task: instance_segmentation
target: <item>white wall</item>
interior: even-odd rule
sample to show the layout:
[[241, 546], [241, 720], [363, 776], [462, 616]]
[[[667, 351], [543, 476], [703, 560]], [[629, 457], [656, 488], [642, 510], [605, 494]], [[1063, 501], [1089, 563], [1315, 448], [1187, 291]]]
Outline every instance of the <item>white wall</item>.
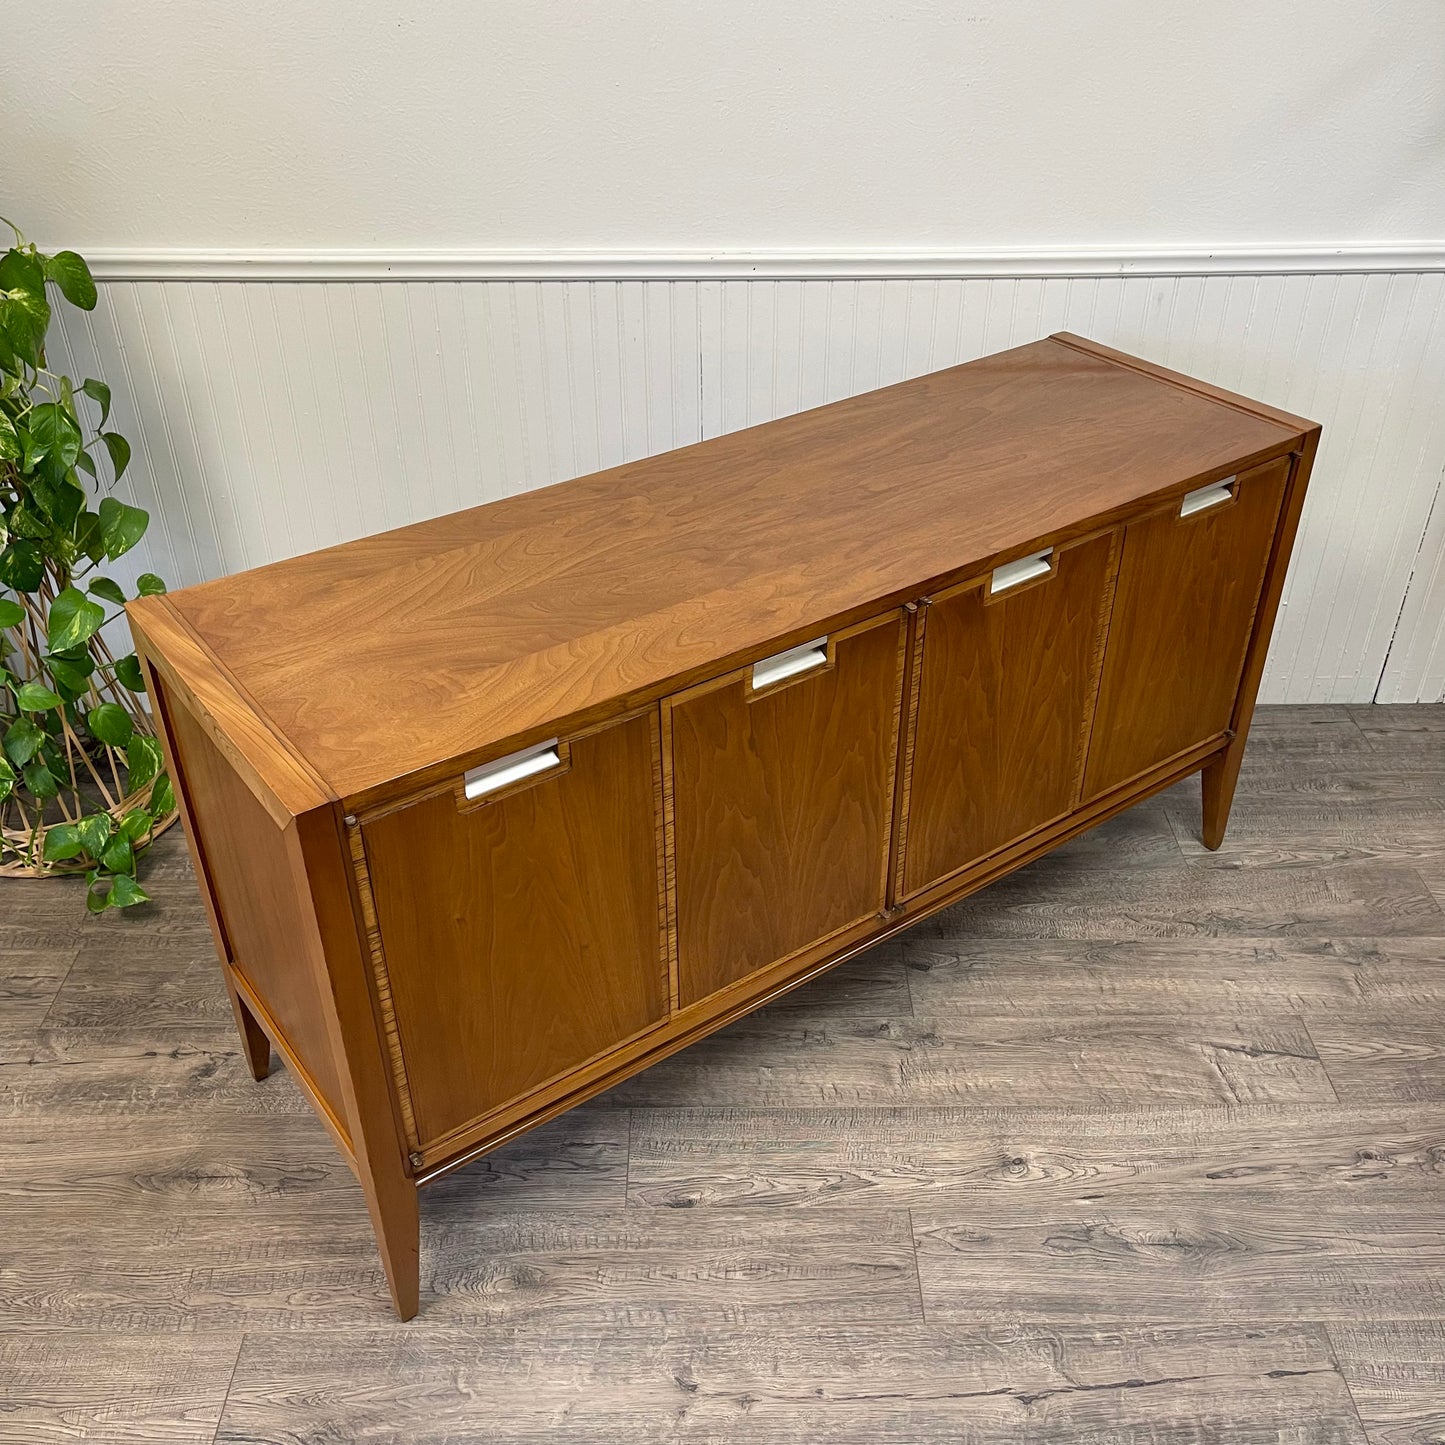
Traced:
[[568, 249], [1174, 246], [1445, 238], [1445, 20], [1438, 0], [1214, 0], [1210, 3], [898, 0], [435, 0], [414, 6], [379, 0], [253, 0], [238, 4], [50, 2], [7, 6], [0, 58], [0, 132], [5, 138], [7, 196], [36, 237], [87, 247], [412, 246]]
[[157, 517], [144, 565], [182, 583], [587, 471], [1069, 327], [1324, 421], [1325, 439], [1264, 687], [1271, 700], [1435, 700], [1445, 682], [1445, 14], [1434, 0], [1321, 0], [1311, 6], [989, 3], [974, 5], [557, 3], [282, 5], [97, 7], [64, 1], [7, 15], [0, 62], [1, 208], [42, 242], [86, 249], [106, 279], [95, 315], [68, 318], [57, 357], [116, 386], [118, 423], [138, 442], [131, 490]]

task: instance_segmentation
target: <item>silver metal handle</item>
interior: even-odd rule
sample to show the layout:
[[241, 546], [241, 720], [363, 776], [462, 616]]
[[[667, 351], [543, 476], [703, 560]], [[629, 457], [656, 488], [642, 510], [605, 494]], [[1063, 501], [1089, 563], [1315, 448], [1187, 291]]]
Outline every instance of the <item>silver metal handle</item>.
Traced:
[[1052, 569], [1053, 548], [1046, 548], [998, 568], [991, 575], [988, 592], [992, 595], [1049, 573]]
[[1228, 501], [1232, 496], [1237, 477], [1232, 475], [1219, 482], [1189, 492], [1182, 498], [1179, 515], [1185, 517]]
[[825, 665], [827, 661], [827, 636], [795, 647], [754, 664], [752, 671], [752, 689], [758, 690]]
[[463, 779], [465, 799], [471, 801], [559, 766], [561, 762], [558, 739], [554, 738], [548, 741], [500, 758], [466, 772]]

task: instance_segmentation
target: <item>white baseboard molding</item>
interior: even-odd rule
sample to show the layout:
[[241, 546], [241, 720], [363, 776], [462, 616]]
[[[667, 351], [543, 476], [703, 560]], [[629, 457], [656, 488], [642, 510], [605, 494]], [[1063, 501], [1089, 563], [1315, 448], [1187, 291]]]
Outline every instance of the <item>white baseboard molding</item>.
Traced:
[[775, 250], [570, 251], [294, 249], [88, 249], [85, 254], [97, 279], [120, 281], [330, 281], [856, 279], [915, 279], [1383, 273], [1419, 273], [1445, 270], [1445, 241], [1322, 246], [1234, 247], [1180, 249], [892, 250]]

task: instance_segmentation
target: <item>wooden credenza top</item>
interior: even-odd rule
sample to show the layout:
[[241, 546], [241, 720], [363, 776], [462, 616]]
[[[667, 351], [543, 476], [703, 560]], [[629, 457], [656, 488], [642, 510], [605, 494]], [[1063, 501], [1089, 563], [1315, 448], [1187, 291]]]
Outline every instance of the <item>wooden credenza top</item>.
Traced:
[[132, 604], [149, 634], [189, 635], [196, 676], [189, 677], [186, 647], [167, 648], [168, 664], [183, 686], [227, 690], [226, 707], [254, 714], [249, 763], [284, 798], [287, 771], [348, 802], [366, 801], [554, 733], [560, 721], [592, 722], [754, 657], [913, 598], [947, 579], [993, 564], [1074, 523], [1120, 515], [1155, 495], [1294, 450], [1313, 424], [1064, 334], [813, 410], [572, 481]]

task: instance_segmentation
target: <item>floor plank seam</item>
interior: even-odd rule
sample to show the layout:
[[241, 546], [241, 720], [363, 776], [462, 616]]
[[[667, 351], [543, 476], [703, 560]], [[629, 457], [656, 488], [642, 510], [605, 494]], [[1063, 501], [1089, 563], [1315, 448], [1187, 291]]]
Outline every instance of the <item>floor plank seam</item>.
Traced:
[[622, 1204], [624, 1208], [632, 1207], [630, 1181], [634, 1139], [634, 1121], [635, 1109], [630, 1107], [626, 1111], [627, 1117], [626, 1126], [627, 1134], [624, 1164], [624, 1187]]
[[78, 943], [72, 953], [64, 973], [59, 982], [44, 1013], [36, 1026], [37, 1031], [42, 1030], [49, 1026], [50, 1018], [55, 1009], [64, 989], [65, 984], [69, 979], [84, 946]]
[[913, 1211], [910, 1207], [905, 1211], [907, 1219], [914, 1263], [920, 1323], [931, 1324], [924, 1300], [921, 1278], [921, 1270], [919, 1262], [918, 1235], [914, 1222]]
[[1319, 1326], [1328, 1344], [1331, 1360], [1343, 1386], [1352, 1411], [1360, 1426], [1361, 1438], [1369, 1445], [1373, 1445], [1374, 1437], [1367, 1426], [1349, 1378], [1340, 1362], [1340, 1353], [1329, 1323], [1321, 1320]]
[[1337, 1105], [1344, 1106], [1344, 1101], [1341, 1096], [1336, 1082], [1324, 1057], [1321, 1053], [1311, 1031], [1307, 1014], [1301, 1011], [1297, 1016], [1318, 1062], [1322, 1073], [1331, 1090]]
[[243, 1331], [238, 1341], [236, 1354], [223, 1396], [209, 1445], [217, 1445], [231, 1394], [233, 1390], [241, 1356], [244, 1350], [247, 1338], [247, 1332]]

